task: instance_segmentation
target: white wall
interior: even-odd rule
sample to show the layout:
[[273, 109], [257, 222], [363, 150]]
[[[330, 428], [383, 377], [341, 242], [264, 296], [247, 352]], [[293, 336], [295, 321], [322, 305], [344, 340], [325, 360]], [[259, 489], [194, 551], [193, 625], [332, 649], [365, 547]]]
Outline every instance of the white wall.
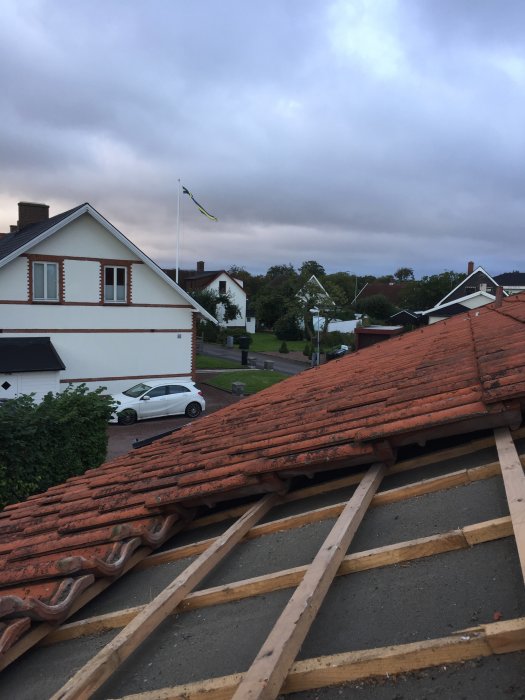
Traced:
[[[229, 293], [234, 304], [238, 306], [241, 312], [240, 316], [233, 320], [226, 323], [226, 327], [234, 327], [245, 326], [246, 322], [246, 294], [243, 289], [233, 282], [231, 277], [224, 273], [222, 273], [206, 288], [219, 294], [219, 283], [222, 281], [226, 282], [226, 293]], [[219, 307], [217, 313], [219, 323], [223, 326]]]
[[[0, 300], [4, 300], [23, 301], [27, 300], [28, 290], [27, 265], [27, 259], [23, 258], [18, 258], [9, 264], [0, 269]], [[2, 312], [2, 305], [0, 305], [0, 315]], [[3, 326], [0, 320], [0, 328]]]

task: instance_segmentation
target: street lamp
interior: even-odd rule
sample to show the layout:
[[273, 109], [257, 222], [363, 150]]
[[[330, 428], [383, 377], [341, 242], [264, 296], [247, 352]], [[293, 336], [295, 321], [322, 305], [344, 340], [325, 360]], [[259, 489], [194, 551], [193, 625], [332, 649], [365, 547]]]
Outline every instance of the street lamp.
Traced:
[[318, 307], [315, 307], [309, 310], [312, 314], [316, 314], [317, 318], [317, 364], [319, 367], [320, 363], [320, 311]]

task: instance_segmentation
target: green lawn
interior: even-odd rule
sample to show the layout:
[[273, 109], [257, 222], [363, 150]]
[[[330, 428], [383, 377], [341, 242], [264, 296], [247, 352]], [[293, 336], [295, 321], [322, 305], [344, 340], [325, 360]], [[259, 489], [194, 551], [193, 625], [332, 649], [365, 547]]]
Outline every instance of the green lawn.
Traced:
[[242, 371], [221, 373], [206, 381], [206, 383], [218, 388], [230, 391], [233, 382], [239, 381], [245, 383], [245, 394], [252, 394], [266, 388], [287, 378], [287, 375], [271, 370], [246, 370]]
[[241, 365], [240, 360], [237, 362], [226, 359], [219, 358], [203, 355], [197, 355], [196, 360], [196, 367], [198, 370], [207, 369], [238, 369]]
[[[250, 346], [250, 351], [257, 352], [278, 352], [282, 342], [274, 335], [270, 333], [264, 333], [258, 332], [252, 335], [253, 340]], [[298, 351], [302, 352], [306, 344], [306, 340], [301, 340], [297, 341], [285, 341], [289, 351]]]

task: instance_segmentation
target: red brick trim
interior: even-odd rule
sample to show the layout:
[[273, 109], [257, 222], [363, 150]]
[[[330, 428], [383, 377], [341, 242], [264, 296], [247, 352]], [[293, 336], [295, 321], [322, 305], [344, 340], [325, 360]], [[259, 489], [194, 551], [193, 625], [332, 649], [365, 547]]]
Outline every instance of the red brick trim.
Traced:
[[[112, 306], [117, 307], [128, 306], [132, 304], [132, 292], [131, 287], [132, 269], [133, 261], [125, 260], [103, 259], [99, 259], [100, 266], [99, 289], [99, 304], [107, 307]], [[122, 267], [126, 268], [126, 302], [107, 302], [104, 298], [104, 271], [105, 267]]]
[[180, 373], [178, 374], [168, 374], [136, 375], [102, 377], [92, 377], [74, 378], [60, 379], [60, 384], [77, 383], [98, 382], [107, 381], [130, 380], [157, 379], [189, 377], [189, 373]]
[[[109, 260], [109, 264], [120, 265], [124, 263], [129, 264], [144, 264], [144, 262], [140, 260], [123, 260], [119, 259], [111, 260], [107, 259], [103, 259], [99, 257], [77, 256], [67, 255], [63, 257], [64, 260], [85, 261], [96, 262], [100, 262], [105, 261], [107, 265]], [[44, 260], [48, 260], [52, 261], [52, 257], [61, 257], [63, 256], [50, 256], [39, 254], [23, 254], [19, 257], [29, 257], [29, 255], [34, 255], [35, 257], [39, 257]]]
[[196, 378], [196, 367], [197, 345], [197, 318], [195, 313], [192, 318], [192, 338], [191, 361], [191, 375], [194, 382]]
[[[36, 254], [25, 254], [28, 261], [28, 268], [27, 272], [28, 280], [28, 303], [31, 304], [43, 305], [64, 304], [65, 298], [65, 286], [64, 263], [64, 256]], [[33, 262], [43, 262], [58, 263], [58, 301], [36, 300], [33, 299]]]
[[92, 333], [96, 334], [117, 333], [193, 333], [192, 329], [173, 328], [165, 329], [131, 328], [124, 329], [120, 328], [97, 329], [89, 328], [64, 329], [64, 328], [55, 329], [51, 328], [23, 329], [13, 329], [3, 328], [4, 333], [63, 333]]
[[[152, 304], [134, 303], [133, 308], [155, 308], [178, 309], [193, 309], [192, 305], [170, 304]], [[100, 306], [100, 302], [72, 302], [64, 301], [63, 306], [74, 306], [81, 307]], [[25, 300], [0, 300], [0, 304], [32, 304], [33, 302]], [[125, 304], [113, 304], [113, 306], [125, 306]], [[46, 302], [50, 304], [54, 302]]]

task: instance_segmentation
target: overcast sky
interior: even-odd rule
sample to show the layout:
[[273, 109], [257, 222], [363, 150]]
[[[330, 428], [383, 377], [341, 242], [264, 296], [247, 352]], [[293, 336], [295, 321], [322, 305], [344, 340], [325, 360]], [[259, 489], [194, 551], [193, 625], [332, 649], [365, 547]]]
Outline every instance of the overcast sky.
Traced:
[[191, 267], [202, 258], [209, 270], [239, 265], [253, 273], [264, 272], [270, 265], [315, 259], [329, 271], [387, 274], [402, 266], [413, 267], [417, 277], [450, 269], [463, 272], [469, 259], [495, 274], [525, 267], [525, 2], [518, 0], [191, 0], [0, 0], [0, 231], [17, 221], [17, 201], [48, 202], [52, 216], [87, 200], [162, 267], [175, 264], [178, 179], [219, 221], [207, 220], [186, 196], [181, 199], [181, 267]]

